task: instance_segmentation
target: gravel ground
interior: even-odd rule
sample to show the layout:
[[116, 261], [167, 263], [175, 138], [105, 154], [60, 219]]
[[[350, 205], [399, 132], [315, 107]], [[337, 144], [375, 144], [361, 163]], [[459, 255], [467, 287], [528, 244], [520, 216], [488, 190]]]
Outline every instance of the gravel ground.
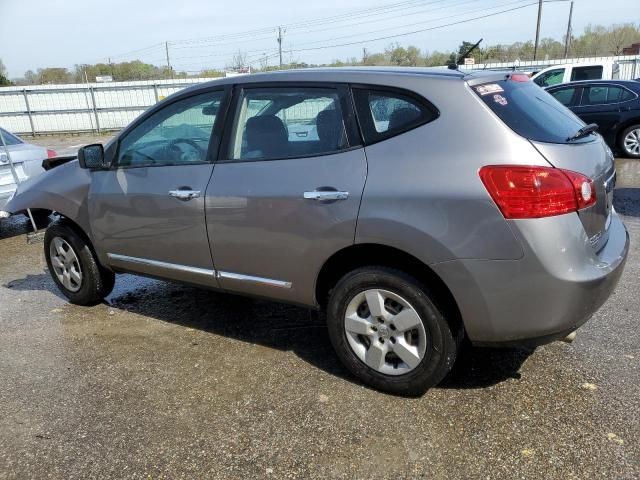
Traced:
[[445, 383], [417, 399], [394, 397], [363, 387], [342, 368], [331, 349], [324, 325], [306, 309], [220, 294], [127, 275], [119, 275], [114, 292], [104, 304], [89, 308], [70, 305], [59, 295], [45, 268], [41, 243], [26, 244], [27, 221], [19, 217], [0, 224], [0, 478], [346, 478], [487, 478], [640, 479], [640, 333], [637, 326], [640, 314], [640, 183], [635, 183], [640, 163], [624, 163], [615, 200], [633, 239], [626, 269], [616, 292], [570, 344], [557, 342], [534, 350], [475, 350]]

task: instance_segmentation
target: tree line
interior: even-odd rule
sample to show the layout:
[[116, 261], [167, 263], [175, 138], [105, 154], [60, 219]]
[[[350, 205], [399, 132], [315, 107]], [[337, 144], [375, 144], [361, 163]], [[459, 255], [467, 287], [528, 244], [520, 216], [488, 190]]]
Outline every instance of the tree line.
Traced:
[[[164, 66], [160, 67], [137, 60], [117, 63], [77, 64], [72, 70], [62, 67], [53, 67], [41, 68], [36, 71], [28, 70], [23, 77], [12, 81], [8, 80], [5, 67], [0, 59], [0, 86], [14, 84], [20, 85], [51, 84], [94, 82], [96, 77], [108, 75], [115, 81], [148, 80], [194, 77], [218, 77], [224, 75], [224, 71], [213, 69], [205, 69], [193, 75]], [[328, 64], [309, 64], [299, 60], [291, 60], [281, 68], [303, 68], [313, 66], [350, 66], [354, 65], [375, 66], [441, 66], [455, 61], [458, 55], [464, 53], [474, 42], [463, 41], [456, 52], [431, 51], [412, 45], [405, 47], [397, 43], [390, 45], [381, 52], [372, 52], [364, 48], [359, 56], [341, 60], [337, 59]], [[623, 48], [640, 41], [640, 23], [614, 24], [608, 27], [597, 25], [588, 25], [580, 35], [572, 36], [570, 40], [569, 57], [621, 55]], [[469, 56], [474, 58], [476, 63], [508, 62], [518, 60], [533, 60], [534, 48], [533, 40], [524, 42], [518, 42], [485, 46], [475, 49]], [[537, 59], [549, 59], [564, 58], [565, 38], [561, 41], [551, 38], [544, 38], [539, 41]], [[265, 58], [250, 65], [243, 51], [238, 51], [226, 68], [230, 70], [237, 70], [250, 66], [253, 71], [279, 70], [280, 66], [270, 66]]]

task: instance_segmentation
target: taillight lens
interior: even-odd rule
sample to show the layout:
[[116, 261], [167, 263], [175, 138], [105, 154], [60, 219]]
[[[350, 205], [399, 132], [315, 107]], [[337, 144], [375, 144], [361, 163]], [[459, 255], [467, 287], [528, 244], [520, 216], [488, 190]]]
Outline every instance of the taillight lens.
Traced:
[[47, 149], [47, 157], [49, 158], [53, 158], [57, 156], [57, 152], [51, 149]]
[[527, 166], [492, 165], [481, 168], [479, 172], [480, 177], [488, 192], [506, 219], [538, 218], [564, 214], [577, 211], [595, 204], [596, 196], [593, 181], [588, 177], [572, 171], [549, 167]]
[[515, 73], [510, 76], [510, 80], [512, 81], [519, 82], [526, 82], [530, 81], [530, 79], [529, 75], [520, 73]]

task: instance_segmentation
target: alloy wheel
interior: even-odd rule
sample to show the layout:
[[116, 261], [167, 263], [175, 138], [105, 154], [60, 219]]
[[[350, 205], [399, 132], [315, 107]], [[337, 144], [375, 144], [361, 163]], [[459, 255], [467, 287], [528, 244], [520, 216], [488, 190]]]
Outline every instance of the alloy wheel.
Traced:
[[352, 350], [360, 360], [377, 372], [388, 375], [400, 375], [408, 373], [418, 366], [425, 356], [427, 337], [424, 326], [416, 310], [401, 296], [383, 289], [370, 289], [358, 293], [349, 303], [345, 313], [344, 326], [347, 339]]
[[634, 155], [640, 155], [640, 128], [629, 131], [625, 137], [623, 142], [624, 148], [627, 154]]
[[63, 286], [71, 292], [75, 292], [79, 291], [82, 285], [82, 272], [78, 258], [75, 252], [69, 243], [64, 239], [60, 237], [54, 237], [50, 243], [49, 250], [51, 263], [56, 277]]

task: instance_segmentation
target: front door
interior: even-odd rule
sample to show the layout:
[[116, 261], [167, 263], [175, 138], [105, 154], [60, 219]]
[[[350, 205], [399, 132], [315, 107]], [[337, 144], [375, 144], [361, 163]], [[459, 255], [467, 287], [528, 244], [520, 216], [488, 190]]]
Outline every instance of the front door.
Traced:
[[358, 137], [347, 87], [317, 86], [294, 86], [262, 87], [256, 86], [236, 92], [233, 110], [235, 119], [228, 133], [227, 148], [223, 148], [207, 191], [207, 225], [220, 284], [224, 289], [307, 304], [313, 303], [315, 279], [324, 262], [336, 251], [353, 244], [358, 210], [366, 176], [366, 159]]
[[205, 220], [205, 193], [213, 167], [212, 158], [217, 136], [217, 113], [225, 95], [223, 91], [212, 91], [174, 101], [147, 118], [120, 139], [114, 164], [110, 170], [93, 172], [89, 201], [90, 216], [95, 243], [101, 250], [102, 257], [115, 269], [139, 273], [217, 287], [212, 259], [208, 243]]

